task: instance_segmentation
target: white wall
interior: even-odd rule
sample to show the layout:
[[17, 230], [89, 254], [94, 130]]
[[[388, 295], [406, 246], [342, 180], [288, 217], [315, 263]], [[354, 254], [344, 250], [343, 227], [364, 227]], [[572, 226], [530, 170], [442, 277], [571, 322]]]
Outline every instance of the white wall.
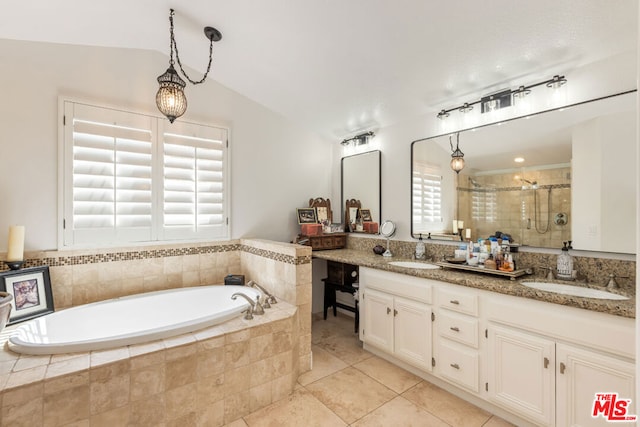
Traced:
[[[27, 227], [25, 250], [55, 249], [57, 242], [57, 209], [58, 97], [62, 96], [159, 115], [155, 105], [156, 77], [168, 67], [168, 58], [158, 53], [129, 49], [118, 49], [0, 40], [2, 56], [0, 79], [3, 83], [3, 97], [0, 107], [2, 122], [0, 140], [0, 253], [6, 249], [8, 227], [12, 224], [23, 224]], [[309, 198], [329, 194], [331, 150], [321, 138], [296, 126], [278, 114], [210, 80], [200, 86], [187, 86], [186, 93], [189, 104], [184, 120], [225, 125], [231, 127], [231, 238], [257, 237], [289, 242], [299, 231], [294, 208], [306, 206]], [[211, 74], [215, 80], [215, 60]]]
[[[463, 100], [455, 100], [450, 104], [440, 106], [435, 110], [425, 115], [405, 120], [394, 125], [375, 130], [376, 136], [373, 141], [382, 152], [382, 218], [395, 221], [397, 226], [395, 240], [410, 240], [410, 172], [411, 168], [410, 155], [412, 141], [487, 123], [520, 116], [524, 111], [513, 108], [501, 110], [499, 116], [472, 117], [465, 122], [455, 121], [445, 132], [441, 121], [436, 118], [437, 111], [454, 107], [462, 102], [478, 99], [486, 93], [478, 93], [477, 96], [470, 95]], [[550, 90], [543, 86], [533, 90], [531, 103], [526, 111], [530, 113], [588, 100], [637, 88], [637, 54], [630, 52], [565, 73], [561, 68], [550, 72], [548, 76], [533, 81], [521, 80], [514, 82], [514, 88], [521, 84], [527, 85], [551, 77], [555, 74], [564, 74], [569, 82], [562, 89], [560, 98], [548, 96]], [[332, 182], [332, 197], [339, 200], [340, 194], [340, 159], [343, 154], [339, 147], [334, 147]], [[455, 111], [451, 117], [457, 117]]]

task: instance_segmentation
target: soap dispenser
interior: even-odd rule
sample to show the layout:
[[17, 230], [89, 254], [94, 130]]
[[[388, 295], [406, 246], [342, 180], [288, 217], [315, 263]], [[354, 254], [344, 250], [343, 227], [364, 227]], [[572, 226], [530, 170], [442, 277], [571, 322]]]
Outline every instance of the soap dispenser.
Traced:
[[558, 257], [557, 262], [557, 274], [558, 278], [565, 279], [571, 279], [573, 270], [573, 261], [571, 256], [569, 253], [569, 249], [567, 245], [568, 242], [563, 242], [563, 247], [561, 253]]
[[425, 245], [422, 238], [422, 236], [420, 233], [418, 243], [416, 244], [415, 253], [415, 258], [420, 260], [425, 259], [426, 251]]

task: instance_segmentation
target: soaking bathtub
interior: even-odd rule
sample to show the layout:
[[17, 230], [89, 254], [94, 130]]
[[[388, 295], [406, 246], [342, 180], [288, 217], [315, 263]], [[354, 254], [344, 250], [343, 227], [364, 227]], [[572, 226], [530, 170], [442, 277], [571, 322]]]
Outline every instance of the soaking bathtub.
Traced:
[[38, 355], [93, 351], [142, 343], [174, 336], [219, 324], [237, 316], [250, 305], [244, 298], [231, 299], [232, 293], [243, 292], [253, 300], [260, 294], [257, 290], [244, 286], [230, 286], [216, 285], [173, 289], [129, 296], [83, 305], [46, 315], [26, 322], [15, 329], [8, 340], [8, 349], [20, 353]]

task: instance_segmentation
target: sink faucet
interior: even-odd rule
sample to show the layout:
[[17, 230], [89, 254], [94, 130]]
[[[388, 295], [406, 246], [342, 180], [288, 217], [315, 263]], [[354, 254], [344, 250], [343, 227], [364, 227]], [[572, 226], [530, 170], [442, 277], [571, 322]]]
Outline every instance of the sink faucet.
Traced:
[[628, 278], [628, 276], [618, 276], [614, 273], [610, 273], [612, 274], [609, 274], [609, 279], [605, 287], [606, 287], [607, 290], [617, 290], [621, 288], [615, 279], [616, 277], [621, 278]]
[[264, 305], [264, 308], [270, 308], [272, 304], [276, 304], [277, 302], [276, 298], [263, 287], [259, 285], [259, 284], [252, 280], [250, 280], [247, 285], [247, 286], [254, 287], [260, 290], [266, 297]]
[[555, 280], [554, 274], [553, 271], [554, 270], [553, 267], [543, 266], [539, 266], [539, 268], [548, 270], [548, 272], [545, 278], [547, 280]]
[[[245, 294], [241, 293], [237, 292], [239, 293], [234, 293], [231, 297], [232, 300], [236, 300], [238, 296], [242, 297], [251, 305], [242, 313], [246, 313], [244, 317], [244, 319], [249, 320], [253, 319], [254, 307], [255, 309], [256, 304], [252, 299]], [[262, 313], [264, 314], [264, 310]], [[258, 314], [257, 311], [256, 314]]]

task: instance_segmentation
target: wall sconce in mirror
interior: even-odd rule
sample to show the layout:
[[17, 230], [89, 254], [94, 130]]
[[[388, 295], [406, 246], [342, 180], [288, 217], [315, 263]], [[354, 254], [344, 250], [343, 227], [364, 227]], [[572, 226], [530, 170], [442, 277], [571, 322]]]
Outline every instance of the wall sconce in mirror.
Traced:
[[341, 145], [346, 146], [357, 146], [361, 145], [368, 144], [370, 139], [374, 137], [375, 135], [373, 131], [369, 131], [355, 136], [351, 138], [345, 139], [341, 142]]
[[452, 158], [450, 165], [452, 169], [457, 175], [464, 168], [465, 164], [464, 158], [464, 154], [459, 148], [459, 131], [456, 135], [457, 140], [456, 145], [456, 149], [454, 150], [452, 145], [451, 136], [449, 136], [450, 144], [452, 152], [451, 156]]
[[531, 89], [544, 84], [548, 87], [556, 90], [568, 82], [564, 76], [556, 75], [550, 79], [526, 86], [522, 85], [515, 89], [507, 89], [491, 94], [485, 96], [474, 102], [466, 102], [460, 106], [448, 109], [443, 109], [437, 114], [437, 118], [442, 120], [450, 116], [450, 113], [456, 110], [463, 113], [470, 112], [475, 104], [481, 104], [481, 113], [487, 113], [513, 105], [513, 99], [522, 99], [531, 93]]
[[184, 77], [192, 84], [196, 85], [204, 82], [210, 70], [212, 62], [212, 52], [213, 42], [221, 40], [222, 35], [217, 29], [208, 26], [204, 28], [205, 37], [210, 41], [209, 52], [209, 59], [206, 71], [201, 80], [197, 81], [192, 80], [184, 70], [180, 60], [174, 34], [174, 26], [173, 17], [175, 13], [174, 9], [170, 9], [170, 56], [169, 67], [163, 75], [158, 76], [157, 80], [159, 84], [159, 88], [156, 94], [156, 103], [159, 110], [162, 114], [166, 116], [171, 123], [186, 112], [187, 106], [187, 101], [184, 91], [186, 83], [180, 76], [174, 67], [174, 56]]

